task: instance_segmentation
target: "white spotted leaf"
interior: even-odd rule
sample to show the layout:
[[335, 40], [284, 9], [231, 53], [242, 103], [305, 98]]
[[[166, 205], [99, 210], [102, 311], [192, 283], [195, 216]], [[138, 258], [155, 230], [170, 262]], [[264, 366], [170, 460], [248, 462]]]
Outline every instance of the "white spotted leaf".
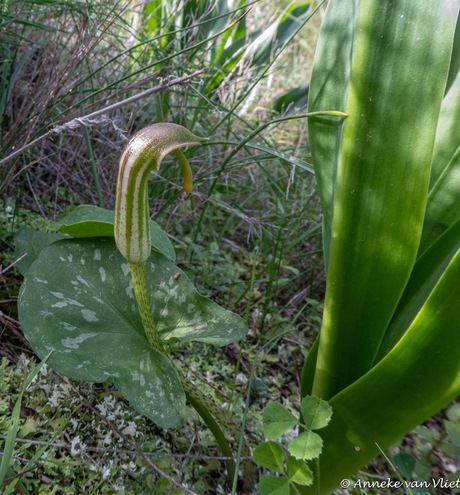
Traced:
[[[55, 227], [57, 231], [64, 233], [76, 238], [114, 236], [114, 212], [92, 205], [79, 205], [67, 215], [58, 222]], [[150, 220], [150, 236], [152, 248], [157, 251], [163, 254], [169, 259], [174, 262], [176, 257], [174, 248], [171, 242], [165, 233], [156, 222]]]
[[[115, 246], [114, 241], [108, 238], [75, 239], [57, 241], [42, 251], [26, 273], [18, 301], [20, 321], [24, 332], [39, 357], [43, 358], [50, 350], [54, 350], [49, 362], [51, 367], [72, 379], [99, 382], [112, 381], [137, 410], [163, 427], [176, 427], [181, 423], [184, 412], [185, 398], [177, 373], [169, 358], [151, 348], [145, 337], [135, 301], [128, 265]], [[246, 333], [246, 326], [240, 317], [223, 309], [198, 293], [184, 274], [161, 254], [153, 253], [146, 264], [147, 285], [158, 330], [163, 340], [174, 339], [186, 341], [195, 340], [222, 346], [240, 338]]]

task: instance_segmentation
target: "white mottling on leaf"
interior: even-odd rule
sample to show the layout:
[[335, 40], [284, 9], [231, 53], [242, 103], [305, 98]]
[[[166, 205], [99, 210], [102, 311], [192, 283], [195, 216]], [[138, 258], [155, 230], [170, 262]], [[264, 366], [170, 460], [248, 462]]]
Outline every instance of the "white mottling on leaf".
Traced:
[[95, 312], [91, 310], [84, 308], [86, 309], [82, 309], [81, 312], [83, 316], [84, 319], [89, 322], [96, 322], [100, 320], [97, 317]]
[[179, 296], [177, 294], [178, 286], [176, 285], [175, 287], [166, 291], [165, 299], [165, 303], [169, 302], [169, 300], [174, 299], [175, 299]]
[[72, 263], [73, 259], [73, 255], [71, 254], [69, 254], [67, 258], [68, 262], [71, 263]]
[[86, 262], [84, 258], [81, 258], [80, 261], [81, 265], [85, 265], [85, 261]]
[[73, 331], [77, 330], [77, 327], [73, 325], [63, 321], [61, 321], [60, 324], [65, 330], [69, 331]]
[[66, 260], [63, 256], [59, 256], [60, 261], [61, 261], [65, 262]]
[[86, 286], [88, 287], [90, 286], [88, 282], [80, 275], [76, 275], [78, 276], [76, 277], [78, 281], [82, 283]]
[[191, 304], [188, 304], [187, 308], [186, 310], [188, 314], [190, 314], [195, 311], [195, 305]]
[[129, 265], [127, 263], [123, 263], [121, 264], [121, 268], [122, 270], [124, 275], [127, 276], [130, 272]]
[[84, 341], [97, 335], [97, 333], [87, 333], [85, 334], [81, 334], [78, 336], [74, 338], [70, 338], [70, 337], [62, 340], [61, 343], [63, 346], [69, 349], [77, 349], [79, 348], [79, 344], [83, 343]]
[[50, 293], [54, 296], [59, 299], [64, 299], [64, 295], [62, 293], [58, 292], [51, 291]]
[[67, 298], [66, 301], [68, 304], [80, 307], [84, 307], [82, 306], [84, 305], [79, 302], [73, 299]]
[[134, 293], [132, 281], [131, 280], [128, 286], [125, 291], [126, 295], [131, 299], [134, 299]]
[[133, 381], [135, 381], [139, 382], [140, 386], [143, 387], [144, 387], [146, 382], [145, 379], [144, 375], [141, 375], [138, 371], [134, 370], [136, 371], [131, 371], [131, 376]]
[[94, 261], [101, 261], [101, 251], [99, 249], [95, 249], [94, 254], [94, 258], [93, 256]]
[[178, 302], [179, 304], [183, 304], [186, 300], [186, 298], [184, 294], [181, 294], [178, 298]]
[[106, 278], [106, 273], [104, 268], [103, 267], [99, 267], [99, 272], [101, 277], [101, 281], [104, 282], [105, 282]]
[[165, 306], [161, 311], [160, 315], [163, 317], [167, 317], [169, 313], [169, 311], [167, 307]]
[[38, 278], [33, 279], [35, 280], [35, 282], [46, 284], [48, 284], [48, 282], [49, 281]]
[[62, 308], [68, 306], [68, 303], [64, 301], [60, 301], [50, 306], [53, 308]]

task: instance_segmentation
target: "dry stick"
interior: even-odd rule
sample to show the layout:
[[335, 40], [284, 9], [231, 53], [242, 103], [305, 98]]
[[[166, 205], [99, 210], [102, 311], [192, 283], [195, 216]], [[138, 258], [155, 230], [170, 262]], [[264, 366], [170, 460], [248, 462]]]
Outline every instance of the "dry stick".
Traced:
[[[167, 78], [163, 80], [157, 85], [130, 97], [82, 117], [77, 117], [66, 123], [61, 125], [56, 125], [44, 134], [15, 151], [0, 161], [0, 166], [4, 165], [14, 158], [18, 156], [45, 139], [52, 135], [61, 133], [67, 129], [74, 129], [83, 126], [89, 126], [95, 124], [107, 122], [109, 119], [104, 114], [125, 105], [146, 97], [159, 91], [166, 89], [175, 85], [188, 84], [190, 80], [204, 72], [204, 68], [189, 75], [175, 78]], [[96, 117], [101, 117], [101, 119], [96, 119]]]
[[[143, 451], [146, 456], [153, 457], [166, 457], [174, 459], [191, 459], [203, 461], [211, 461], [213, 460], [226, 461], [234, 458], [225, 456], [198, 455], [189, 453], [183, 454], [147, 452]], [[71, 450], [72, 446], [68, 443], [52, 442], [35, 440], [17, 437], [14, 443], [18, 443], [30, 445], [46, 446], [60, 449]], [[131, 455], [138, 455], [138, 451], [125, 449], [101, 447], [94, 447], [86, 445], [84, 450], [88, 452], [111, 453], [120, 455], [124, 454]], [[0, 440], [5, 441], [7, 437], [4, 435], [0, 434]], [[36, 461], [34, 462], [43, 464], [42, 461]], [[4, 453], [0, 452], [0, 457]]]

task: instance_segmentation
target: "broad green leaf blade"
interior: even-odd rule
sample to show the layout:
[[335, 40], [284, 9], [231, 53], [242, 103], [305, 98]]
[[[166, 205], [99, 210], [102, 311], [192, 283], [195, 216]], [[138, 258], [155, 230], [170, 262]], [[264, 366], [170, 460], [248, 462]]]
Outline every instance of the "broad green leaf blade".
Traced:
[[287, 431], [295, 426], [298, 422], [294, 415], [280, 404], [276, 402], [270, 402], [265, 408], [263, 412], [263, 430], [265, 435], [269, 440], [273, 440], [279, 437]]
[[[457, 9], [453, 1], [427, 2], [382, 2], [375, 0], [361, 0], [357, 9], [350, 78], [345, 112], [348, 116], [344, 123], [336, 176], [325, 307], [313, 393], [325, 399], [332, 397], [368, 371], [372, 364], [384, 333], [408, 279], [417, 254], [423, 221], [437, 121], [446, 82]], [[338, 2], [352, 10], [355, 2]], [[323, 163], [315, 163], [318, 170]], [[428, 76], [431, 84], [425, 84]]]
[[[33, 295], [40, 305], [40, 294], [52, 300], [43, 300], [43, 307], [50, 303], [53, 312], [58, 313], [61, 309], [63, 319], [72, 310], [76, 310], [75, 319], [82, 316], [78, 304], [66, 303], [66, 297], [70, 297], [77, 302], [80, 296], [85, 299], [83, 306], [96, 313], [105, 312], [100, 318], [101, 329], [105, 323], [115, 326], [128, 324], [136, 329], [143, 335], [141, 320], [138, 314], [128, 264], [119, 253], [112, 239], [102, 238], [58, 241], [42, 252], [39, 258], [40, 263], [35, 268], [35, 275], [26, 278], [26, 282], [38, 284], [36, 288], [38, 293]], [[175, 339], [186, 342], [195, 341], [221, 346], [226, 345], [243, 337], [247, 332], [247, 326], [241, 317], [224, 309], [209, 299], [199, 294], [184, 273], [159, 253], [153, 253], [145, 265], [146, 281], [156, 328], [163, 340]], [[50, 292], [64, 294], [66, 289], [68, 295], [62, 298]], [[43, 291], [40, 280], [45, 280], [42, 284], [48, 291]], [[84, 324], [87, 320], [83, 318], [80, 323]]]
[[[163, 427], [178, 426], [182, 420], [185, 398], [176, 370], [168, 358], [150, 347], [145, 337], [135, 301], [128, 265], [116, 248], [113, 240], [106, 238], [58, 241], [43, 251], [27, 272], [19, 297], [19, 314], [23, 330], [38, 355], [42, 358], [51, 348], [55, 351], [48, 364], [73, 379], [102, 382], [108, 379], [115, 383], [136, 409]], [[147, 285], [151, 294], [154, 319], [163, 338], [175, 338], [187, 341], [194, 340], [222, 345], [241, 337], [246, 331], [246, 325], [240, 317], [224, 310], [211, 301], [198, 294], [186, 276], [164, 257], [155, 252], [146, 264]]]
[[437, 283], [440, 277], [460, 248], [460, 219], [436, 240], [417, 261], [388, 328], [383, 339], [375, 361], [377, 362], [390, 351], [408, 329]]
[[303, 366], [301, 380], [301, 398], [312, 394], [313, 385], [316, 366], [317, 357], [319, 345], [319, 335], [317, 337], [309, 350]]
[[[341, 479], [347, 478], [380, 453], [376, 443], [382, 449], [388, 448], [403, 436], [447, 405], [460, 395], [460, 307], [458, 301], [458, 282], [460, 278], [460, 250], [453, 259], [409, 329], [393, 349], [374, 367], [360, 379], [329, 400], [334, 412], [330, 424], [322, 432], [324, 447], [321, 456], [320, 485], [322, 494], [330, 493], [339, 483]], [[316, 494], [314, 490], [306, 490], [301, 493]]]
[[121, 270], [121, 257], [110, 242], [104, 241], [94, 244], [87, 240], [79, 242], [71, 240], [57, 242], [44, 250], [28, 271], [20, 292], [18, 306], [22, 329], [39, 357], [43, 358], [50, 350], [54, 351], [47, 364], [72, 379], [96, 382], [112, 381], [137, 410], [162, 427], [178, 427], [182, 422], [185, 406], [185, 396], [176, 371], [169, 358], [150, 347], [143, 333], [142, 325], [136, 312], [133, 298], [129, 292], [129, 283], [120, 286], [120, 277], [113, 277], [109, 268]]
[[269, 441], [258, 445], [254, 451], [253, 458], [255, 463], [272, 471], [279, 473], [283, 473], [283, 468], [284, 454], [281, 446], [274, 442]]
[[332, 408], [327, 402], [315, 396], [307, 396], [302, 399], [301, 407], [303, 423], [310, 429], [314, 430], [324, 428], [330, 421], [332, 414]]
[[289, 482], [287, 479], [274, 476], [264, 475], [261, 480], [259, 486], [260, 495], [290, 495], [290, 489]]
[[446, 86], [446, 93], [449, 91], [460, 70], [460, 17], [457, 17], [457, 22], [453, 44], [451, 61], [449, 70], [449, 74]]
[[14, 253], [15, 259], [19, 259], [21, 256], [26, 255], [23, 259], [15, 265], [23, 276], [35, 260], [44, 249], [54, 242], [67, 238], [66, 235], [58, 233], [47, 233], [34, 230], [28, 227], [22, 227], [16, 232], [15, 239], [15, 249]]
[[424, 226], [419, 253], [421, 254], [447, 229], [454, 223], [460, 219], [460, 134], [459, 130], [460, 114], [460, 71], [450, 90], [444, 98], [439, 119], [433, 158], [429, 193]]
[[[114, 213], [113, 211], [90, 205], [80, 205], [58, 222], [56, 226], [56, 230], [76, 238], [97, 237], [114, 237]], [[150, 236], [152, 248], [161, 253], [174, 262], [176, 257], [174, 248], [170, 240], [158, 224], [150, 219]]]
[[[329, 1], [327, 8], [326, 15], [323, 21], [316, 51], [308, 99], [308, 112], [330, 110], [345, 111], [350, 74], [353, 45], [354, 29], [358, 0], [352, 1]], [[328, 263], [337, 168], [342, 130], [343, 118], [323, 117], [309, 117], [308, 121], [309, 137], [312, 159], [319, 188], [323, 212], [323, 239], [326, 268]]]
[[323, 441], [319, 435], [311, 431], [304, 431], [297, 437], [289, 443], [288, 450], [292, 456], [299, 460], [309, 460], [314, 459], [319, 457], [321, 453], [323, 445]]
[[298, 460], [291, 456], [289, 456], [287, 460], [287, 474], [290, 481], [300, 485], [309, 486], [313, 481], [313, 473], [305, 462], [306, 461]]

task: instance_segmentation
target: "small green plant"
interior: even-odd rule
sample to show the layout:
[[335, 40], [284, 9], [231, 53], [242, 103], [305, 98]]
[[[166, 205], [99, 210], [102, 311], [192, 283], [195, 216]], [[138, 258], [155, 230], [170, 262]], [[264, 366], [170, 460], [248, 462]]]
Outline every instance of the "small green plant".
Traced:
[[[235, 467], [230, 446], [223, 430], [238, 440], [240, 433], [231, 420], [195, 386], [187, 381], [173, 358], [174, 353], [180, 352], [180, 342], [196, 341], [221, 346], [237, 340], [247, 333], [245, 321], [199, 294], [185, 275], [174, 263], [175, 253], [170, 241], [158, 225], [150, 220], [147, 199], [147, 183], [150, 169], [157, 170], [165, 155], [174, 152], [184, 172], [184, 189], [189, 193], [192, 186], [191, 170], [187, 160], [178, 148], [201, 144], [203, 140], [177, 124], [155, 124], [140, 131], [129, 141], [121, 156], [119, 170], [115, 213], [97, 207], [79, 206], [56, 226], [57, 233], [35, 233], [29, 230], [19, 230], [16, 241], [18, 253], [28, 253], [21, 267], [25, 274], [18, 304], [22, 329], [41, 359], [53, 351], [48, 363], [54, 369], [73, 379], [95, 382], [110, 380], [137, 410], [163, 428], [178, 427], [184, 419], [186, 398], [210, 428], [223, 452], [230, 459], [227, 463], [229, 479], [233, 481]], [[245, 489], [252, 484], [251, 467], [245, 461]], [[248, 452], [245, 446], [242, 453], [247, 457]]]
[[[280, 495], [299, 494], [297, 486], [307, 486], [312, 484], [314, 479], [314, 473], [305, 461], [313, 461], [318, 463], [323, 443], [321, 437], [314, 431], [326, 427], [332, 417], [332, 410], [329, 404], [315, 396], [307, 396], [302, 399], [301, 408], [302, 417], [300, 421], [289, 411], [277, 402], [270, 402], [263, 411], [263, 430], [268, 441], [258, 446], [254, 451], [254, 461], [259, 465], [283, 476], [264, 475], [261, 479], [259, 488], [261, 495], [275, 494]], [[293, 439], [287, 442], [287, 456], [281, 445], [273, 441], [295, 428], [299, 428], [301, 433]]]

